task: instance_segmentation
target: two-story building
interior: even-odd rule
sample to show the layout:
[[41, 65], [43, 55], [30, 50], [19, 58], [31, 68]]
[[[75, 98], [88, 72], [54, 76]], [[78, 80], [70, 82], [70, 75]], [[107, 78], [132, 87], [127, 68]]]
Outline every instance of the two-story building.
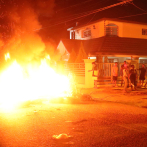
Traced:
[[77, 26], [73, 28], [69, 28], [68, 31], [70, 31], [70, 39], [88, 40], [89, 39], [99, 38], [105, 36], [114, 36], [130, 38], [134, 38], [147, 39], [147, 24], [143, 24], [138, 22], [134, 22], [122, 20], [114, 19], [104, 18], [97, 21], [93, 22], [92, 23], [80, 26]]
[[70, 34], [70, 39], [65, 39], [61, 40], [59, 44], [57, 49], [59, 49], [61, 53], [62, 54], [66, 55], [64, 60], [68, 60], [70, 57], [71, 52], [74, 50], [77, 56], [82, 43], [86, 54], [88, 58], [98, 58], [100, 55], [102, 58], [102, 63], [103, 61], [110, 62], [122, 62], [125, 60], [135, 59], [139, 59], [140, 64], [141, 63], [147, 63], [147, 24], [139, 23], [141, 22], [135, 22], [116, 19], [105, 18], [83, 25], [78, 25], [72, 28], [69, 28], [68, 30]]

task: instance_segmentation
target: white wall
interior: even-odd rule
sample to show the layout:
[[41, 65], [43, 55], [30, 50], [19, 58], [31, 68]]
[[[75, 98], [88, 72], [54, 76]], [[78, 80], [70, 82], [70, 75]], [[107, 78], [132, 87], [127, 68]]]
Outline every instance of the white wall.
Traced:
[[123, 26], [123, 37], [136, 38], [138, 38], [147, 39], [147, 35], [142, 35], [142, 29], [147, 29], [147, 25], [135, 24], [128, 23], [124, 23]]
[[[101, 22], [97, 22], [83, 27], [76, 29], [75, 30], [75, 39], [87, 40], [88, 39], [98, 38], [104, 36], [104, 21], [99, 21]], [[83, 37], [83, 32], [87, 29], [91, 30], [91, 36], [87, 37]], [[70, 31], [70, 35], [71, 33], [73, 31]]]
[[[87, 40], [88, 39], [98, 38], [104, 36], [105, 34], [105, 26], [111, 23], [112, 23], [118, 26], [118, 36], [121, 37], [138, 38], [147, 39], [147, 35], [142, 35], [142, 29], [147, 29], [147, 25], [143, 24], [138, 24], [132, 23], [122, 22], [111, 20], [101, 20], [101, 21], [93, 23], [89, 25], [86, 25], [77, 29], [75, 29], [75, 39]], [[83, 37], [83, 33], [86, 29], [90, 29], [91, 31], [91, 36], [87, 37]], [[71, 30], [70, 33], [71, 35], [71, 32], [74, 30]]]

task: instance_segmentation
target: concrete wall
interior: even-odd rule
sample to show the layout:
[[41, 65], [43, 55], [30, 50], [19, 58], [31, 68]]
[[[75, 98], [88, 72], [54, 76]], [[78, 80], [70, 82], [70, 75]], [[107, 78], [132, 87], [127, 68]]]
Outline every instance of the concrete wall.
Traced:
[[123, 26], [123, 32], [122, 37], [137, 38], [147, 39], [147, 35], [142, 35], [142, 29], [147, 29], [147, 25], [136, 24], [128, 23], [124, 23]]
[[[87, 40], [88, 39], [98, 38], [104, 36], [104, 21], [102, 21], [89, 25], [85, 26], [75, 30], [75, 39]], [[86, 29], [91, 30], [91, 36], [87, 37], [83, 37], [83, 33]], [[71, 30], [70, 34], [72, 32]]]
[[[118, 36], [120, 37], [137, 38], [147, 39], [147, 35], [142, 35], [142, 29], [147, 29], [147, 25], [143, 24], [132, 23], [122, 22], [110, 20], [101, 20], [103, 21], [96, 22], [92, 24], [83, 26], [83, 27], [76, 29], [75, 30], [75, 39], [87, 40], [88, 39], [98, 38], [104, 36], [105, 34], [105, 26], [109, 24], [114, 24], [118, 26]], [[83, 33], [86, 29], [90, 29], [91, 31], [91, 36], [87, 37], [83, 37]], [[70, 32], [71, 33], [73, 30], [70, 31]]]
[[59, 53], [62, 55], [65, 53], [66, 49], [62, 41], [60, 41], [58, 46], [57, 49], [58, 51], [59, 49]]
[[85, 84], [85, 76], [76, 76], [75, 79], [78, 84]]
[[117, 59], [119, 63], [122, 63], [127, 60], [131, 60], [131, 57], [108, 57], [108, 59]]
[[114, 24], [118, 26], [118, 35], [119, 37], [123, 37], [123, 23], [122, 22], [114, 21], [106, 20], [105, 22], [105, 26], [109, 24]]
[[94, 80], [97, 78], [95, 77], [92, 76], [92, 72], [90, 72], [88, 71], [92, 69], [92, 62], [96, 61], [94, 60], [96, 59], [84, 59], [85, 65], [85, 85], [82, 86], [85, 88], [93, 88], [94, 86]]
[[[67, 61], [69, 60], [70, 56], [70, 54], [65, 47], [62, 41], [60, 41], [58, 46], [57, 49], [57, 51], [58, 49], [61, 57], [62, 55], [62, 60]], [[66, 54], [65, 55], [65, 53], [66, 53]]]

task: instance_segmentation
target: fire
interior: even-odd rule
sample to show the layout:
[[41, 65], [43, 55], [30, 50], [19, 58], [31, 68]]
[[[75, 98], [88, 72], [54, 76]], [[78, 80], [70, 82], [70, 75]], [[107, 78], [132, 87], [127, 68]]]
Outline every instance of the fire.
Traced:
[[0, 97], [0, 105], [6, 107], [11, 108], [11, 106], [14, 106], [19, 104], [20, 103], [30, 100], [34, 100], [44, 98], [50, 99], [60, 97], [65, 97], [70, 95], [71, 93], [71, 89], [70, 80], [67, 76], [60, 74], [56, 73], [47, 63], [46, 59], [44, 59], [43, 61], [42, 59], [40, 66], [34, 68], [31, 64], [24, 68], [22, 67], [15, 61], [4, 71], [0, 74], [0, 90], [1, 88]]
[[8, 61], [6, 60], [10, 59], [10, 54], [8, 53], [6, 54], [5, 55], [5, 60]]

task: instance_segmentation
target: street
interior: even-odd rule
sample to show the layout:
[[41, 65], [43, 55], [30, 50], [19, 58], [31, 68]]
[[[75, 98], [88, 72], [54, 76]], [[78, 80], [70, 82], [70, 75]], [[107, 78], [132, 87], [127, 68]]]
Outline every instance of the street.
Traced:
[[[51, 104], [47, 103], [31, 105], [27, 107], [18, 108], [17, 110], [9, 112], [1, 112], [0, 123], [0, 146], [3, 147], [65, 147], [85, 147], [122, 146], [143, 146], [147, 146], [147, 138], [146, 140], [147, 132], [147, 109], [143, 108], [139, 108], [132, 106], [125, 105], [112, 103], [108, 103], [98, 102], [100, 103], [82, 104]], [[62, 138], [62, 135], [57, 139], [52, 136], [56, 135], [57, 136], [63, 133], [67, 135], [66, 138]]]

